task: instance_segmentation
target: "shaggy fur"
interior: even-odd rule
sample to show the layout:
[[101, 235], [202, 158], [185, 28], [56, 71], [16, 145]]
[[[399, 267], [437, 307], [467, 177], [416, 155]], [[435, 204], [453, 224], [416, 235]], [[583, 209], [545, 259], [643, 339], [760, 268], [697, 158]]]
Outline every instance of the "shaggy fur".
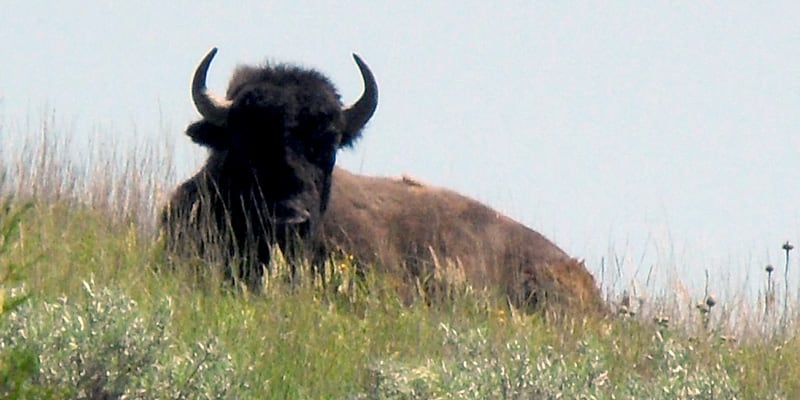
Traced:
[[542, 235], [473, 200], [447, 190], [431, 187], [409, 178], [394, 179], [359, 176], [334, 167], [336, 152], [359, 138], [361, 125], [351, 131], [334, 85], [318, 72], [288, 66], [240, 67], [233, 76], [226, 96], [232, 103], [223, 126], [201, 120], [189, 126], [187, 135], [211, 151], [205, 166], [196, 175], [178, 187], [164, 211], [162, 221], [169, 252], [228, 265], [231, 276], [258, 286], [263, 268], [269, 261], [271, 247], [277, 245], [289, 256], [300, 254], [320, 263], [333, 251], [355, 256], [360, 265], [374, 266], [412, 280], [424, 280], [444, 265], [455, 265], [474, 286], [501, 289], [517, 306], [534, 306], [546, 303], [595, 307], [602, 303], [593, 279], [586, 269]]
[[477, 288], [500, 288], [518, 307], [536, 307], [546, 303], [583, 308], [600, 306], [600, 296], [593, 278], [582, 263], [570, 257], [545, 237], [485, 205], [449, 190], [429, 186], [405, 176], [399, 179], [360, 176], [336, 167], [333, 173], [333, 186], [330, 203], [323, 219], [323, 241], [331, 249], [339, 249], [365, 263], [413, 278], [434, 276], [434, 269], [448, 264], [461, 269], [467, 281]]

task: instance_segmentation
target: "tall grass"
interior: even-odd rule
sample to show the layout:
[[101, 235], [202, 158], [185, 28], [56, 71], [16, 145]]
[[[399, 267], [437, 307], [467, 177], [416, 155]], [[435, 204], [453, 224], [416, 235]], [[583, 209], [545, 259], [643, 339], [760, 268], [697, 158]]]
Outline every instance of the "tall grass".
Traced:
[[756, 299], [741, 296], [735, 306], [710, 299], [712, 293], [691, 293], [675, 281], [671, 287], [634, 287], [606, 281], [604, 288], [615, 315], [548, 319], [518, 312], [496, 297], [476, 291], [463, 284], [449, 286], [446, 301], [403, 304], [386, 275], [355, 276], [353, 261], [345, 255], [330, 261], [325, 274], [315, 274], [304, 264], [290, 281], [291, 269], [277, 256], [263, 293], [253, 293], [221, 283], [218, 276], [193, 273], [191, 269], [164, 269], [155, 216], [174, 182], [171, 154], [146, 145], [131, 150], [76, 146], [50, 115], [36, 126], [13, 131], [1, 126], [4, 141], [13, 136], [16, 145], [3, 147], [0, 222], [0, 287], [7, 298], [17, 299], [0, 318], [0, 393], [9, 398], [290, 398], [417, 399], [438, 398], [800, 398], [800, 343], [794, 329], [793, 307], [765, 275], [765, 291]]

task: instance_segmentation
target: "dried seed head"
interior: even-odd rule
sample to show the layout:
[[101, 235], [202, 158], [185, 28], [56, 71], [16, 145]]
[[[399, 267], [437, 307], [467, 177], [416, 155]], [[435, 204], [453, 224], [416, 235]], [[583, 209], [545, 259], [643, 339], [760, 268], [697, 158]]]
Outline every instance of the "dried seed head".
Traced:
[[794, 247], [789, 241], [786, 241], [781, 248], [787, 252], [791, 251]]
[[708, 296], [705, 303], [708, 306], [709, 310], [716, 304], [715, 298], [712, 296]]
[[774, 271], [774, 267], [770, 264], [768, 264], [765, 269], [768, 274], [770, 274]]
[[628, 292], [626, 291], [624, 291], [622, 296], [621, 305], [625, 307], [630, 307], [630, 296]]
[[666, 316], [658, 316], [653, 319], [655, 323], [664, 328], [668, 327], [670, 319]]

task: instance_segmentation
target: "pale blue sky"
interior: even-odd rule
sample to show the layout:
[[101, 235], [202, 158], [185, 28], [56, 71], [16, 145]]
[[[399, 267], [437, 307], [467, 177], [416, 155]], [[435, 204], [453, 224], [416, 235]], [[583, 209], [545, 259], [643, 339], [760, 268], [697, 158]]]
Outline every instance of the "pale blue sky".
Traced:
[[453, 188], [484, 201], [547, 235], [574, 256], [583, 258], [598, 272], [601, 257], [614, 254], [627, 259], [623, 268], [629, 279], [638, 267], [640, 279], [654, 262], [658, 271], [676, 272], [697, 287], [705, 268], [728, 285], [743, 285], [749, 272], [759, 280], [765, 263], [783, 264], [781, 242], [800, 242], [800, 2], [490, 2], [258, 1], [220, 2], [198, 1], [7, 1], [0, 4], [0, 119], [8, 136], [14, 126], [51, 108], [75, 136], [92, 131], [99, 141], [164, 143], [164, 134], [175, 138], [177, 174], [185, 178], [202, 163], [203, 151], [183, 138], [182, 128], [197, 117], [190, 100], [188, 83], [196, 63], [212, 45], [220, 49], [209, 74], [209, 86], [222, 93], [234, 65], [268, 60], [292, 62], [319, 69], [333, 79], [347, 103], [359, 95], [362, 83], [350, 53], [360, 53], [375, 73], [380, 87], [380, 108], [355, 150], [340, 155], [339, 164], [356, 172], [385, 175], [407, 173], [432, 184]]

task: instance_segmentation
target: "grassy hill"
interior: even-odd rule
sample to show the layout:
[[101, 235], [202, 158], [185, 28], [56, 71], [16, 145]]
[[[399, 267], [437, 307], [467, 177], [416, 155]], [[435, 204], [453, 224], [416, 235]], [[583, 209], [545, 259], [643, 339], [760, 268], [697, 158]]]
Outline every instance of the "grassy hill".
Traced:
[[[347, 257], [330, 262], [324, 280], [301, 265], [299, 276], [290, 282], [286, 263], [275, 261], [264, 293], [250, 293], [221, 283], [219, 277], [207, 268], [169, 268], [164, 264], [155, 221], [158, 206], [169, 186], [158, 152], [138, 152], [130, 156], [98, 157], [85, 163], [74, 161], [52, 137], [52, 125], [42, 124], [43, 140], [26, 144], [28, 152], [4, 153], [1, 166], [5, 172], [0, 205], [0, 392], [2, 398], [59, 398], [405, 399], [652, 398], [743, 399], [800, 398], [800, 346], [792, 307], [783, 307], [780, 294], [770, 291], [751, 303], [761, 314], [740, 315], [723, 312], [724, 305], [707, 302], [687, 307], [684, 300], [669, 297], [646, 299], [647, 308], [625, 302], [618, 293], [607, 293], [616, 315], [605, 317], [523, 315], [512, 309], [500, 298], [462, 285], [451, 285], [443, 299], [402, 304], [386, 277], [373, 274], [358, 280]], [[661, 312], [677, 303], [673, 314]]]

